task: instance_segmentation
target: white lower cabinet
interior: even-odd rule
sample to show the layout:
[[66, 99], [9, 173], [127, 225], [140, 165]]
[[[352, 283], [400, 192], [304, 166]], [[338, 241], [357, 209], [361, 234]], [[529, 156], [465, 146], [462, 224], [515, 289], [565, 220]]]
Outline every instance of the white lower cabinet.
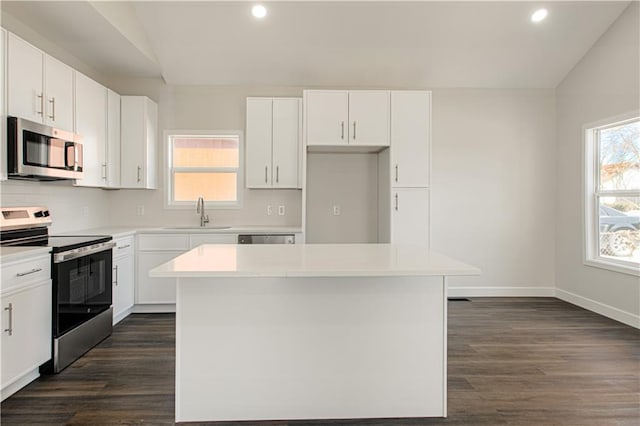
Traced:
[[39, 376], [38, 367], [51, 358], [52, 302], [52, 289], [50, 275], [50, 254], [37, 258], [2, 264], [2, 281], [0, 289], [0, 330], [2, 330], [1, 347], [1, 379], [2, 401]]
[[135, 299], [135, 286], [134, 288], [135, 276], [134, 262], [135, 250], [134, 244], [135, 238], [132, 236], [120, 238], [115, 240], [116, 245], [113, 250], [113, 269], [112, 273], [113, 307], [113, 323], [114, 325], [123, 319], [131, 313]]
[[150, 270], [202, 244], [236, 244], [237, 234], [202, 233], [192, 234], [170, 234], [165, 233], [161, 234], [138, 234], [137, 257], [136, 312], [169, 312], [175, 310], [176, 296], [176, 280], [171, 278], [157, 278], [149, 277]]
[[391, 235], [390, 242], [396, 244], [413, 244], [429, 246], [429, 209], [430, 197], [429, 188], [394, 188], [391, 192]]

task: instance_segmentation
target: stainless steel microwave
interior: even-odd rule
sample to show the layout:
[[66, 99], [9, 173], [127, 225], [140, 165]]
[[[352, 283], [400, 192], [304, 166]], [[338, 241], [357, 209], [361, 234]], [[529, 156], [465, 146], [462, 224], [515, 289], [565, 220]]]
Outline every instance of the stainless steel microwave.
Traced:
[[72, 179], [83, 179], [83, 146], [78, 135], [66, 131], [16, 117], [8, 117], [7, 133], [7, 154], [8, 178], [15, 179], [49, 180]]

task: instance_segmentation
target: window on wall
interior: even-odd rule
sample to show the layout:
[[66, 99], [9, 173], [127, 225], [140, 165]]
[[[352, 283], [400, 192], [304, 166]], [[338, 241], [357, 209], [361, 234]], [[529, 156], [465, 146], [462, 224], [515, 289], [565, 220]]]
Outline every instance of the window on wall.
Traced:
[[168, 181], [166, 187], [168, 191], [168, 206], [186, 206], [193, 207], [199, 197], [203, 197], [208, 206], [232, 207], [240, 204], [239, 196], [241, 187], [241, 157], [242, 137], [241, 132], [209, 132], [205, 134], [193, 134], [185, 132], [181, 133], [168, 134]]
[[640, 118], [636, 112], [631, 116], [610, 120], [595, 126], [588, 126], [585, 131], [586, 188], [585, 217], [586, 232], [585, 263], [640, 276]]

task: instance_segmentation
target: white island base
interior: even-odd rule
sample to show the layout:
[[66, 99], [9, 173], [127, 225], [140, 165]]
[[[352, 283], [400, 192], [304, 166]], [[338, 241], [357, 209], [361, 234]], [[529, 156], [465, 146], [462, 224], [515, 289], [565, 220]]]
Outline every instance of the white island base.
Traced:
[[[478, 274], [477, 269], [436, 254], [416, 258], [416, 267], [408, 266], [406, 257], [380, 263], [379, 253], [363, 256], [375, 261], [368, 274], [361, 255], [359, 261], [342, 257], [341, 248], [328, 254], [333, 260], [331, 269], [323, 270], [313, 258], [320, 254], [309, 245], [305, 248], [290, 246], [201, 246], [153, 270], [152, 276], [173, 276], [178, 278], [176, 316], [176, 422], [249, 420], [414, 417], [446, 417], [446, 368], [447, 346], [446, 275]], [[375, 251], [386, 250], [398, 255], [397, 247], [386, 245], [362, 245]], [[222, 257], [233, 264], [234, 271], [224, 269]], [[297, 261], [301, 264], [275, 266], [280, 258], [280, 264]], [[290, 250], [286, 253], [270, 253], [274, 250]], [[260, 264], [249, 267], [252, 260]]]
[[177, 309], [176, 421], [348, 418], [375, 417], [441, 417], [446, 415], [446, 307], [442, 277], [363, 278], [241, 278], [221, 279], [213, 286], [210, 279], [181, 279], [178, 286]]

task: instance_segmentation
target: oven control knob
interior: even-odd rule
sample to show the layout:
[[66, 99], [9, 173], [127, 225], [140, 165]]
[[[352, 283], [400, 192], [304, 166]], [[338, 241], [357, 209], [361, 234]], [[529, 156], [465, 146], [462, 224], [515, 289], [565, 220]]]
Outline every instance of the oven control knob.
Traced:
[[42, 217], [44, 216], [44, 212], [42, 211], [36, 211], [34, 214], [35, 217], [38, 218]]
[[43, 211], [44, 218], [45, 217], [49, 217], [50, 215], [49, 211], [47, 210]]

